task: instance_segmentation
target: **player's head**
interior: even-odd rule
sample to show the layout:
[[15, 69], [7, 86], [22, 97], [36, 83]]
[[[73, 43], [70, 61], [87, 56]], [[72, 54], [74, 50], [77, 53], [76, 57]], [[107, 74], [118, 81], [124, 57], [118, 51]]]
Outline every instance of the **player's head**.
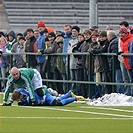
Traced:
[[17, 80], [19, 79], [20, 75], [20, 73], [17, 67], [13, 67], [10, 72], [14, 79]]
[[21, 101], [23, 97], [23, 94], [19, 93], [21, 92], [15, 91], [12, 93], [12, 100], [15, 101]]

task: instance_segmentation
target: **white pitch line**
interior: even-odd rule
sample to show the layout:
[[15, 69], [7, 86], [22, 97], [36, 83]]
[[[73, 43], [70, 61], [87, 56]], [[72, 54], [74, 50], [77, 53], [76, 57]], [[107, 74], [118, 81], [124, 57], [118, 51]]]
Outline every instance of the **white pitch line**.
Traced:
[[83, 118], [79, 117], [0, 117], [0, 119], [63, 119], [76, 120], [112, 120], [110, 119], [115, 120], [132, 120], [132, 118], [85, 118], [81, 117]]
[[109, 116], [113, 116], [124, 117], [133, 118], [133, 116], [126, 115], [112, 114], [107, 113], [93, 112], [83, 111], [75, 110], [61, 109], [55, 108], [51, 108], [44, 106], [46, 107], [41, 107], [33, 106], [35, 107], [29, 106], [22, 106], [12, 105], [14, 106], [21, 107], [25, 108], [23, 107], [30, 108], [36, 108], [34, 109], [38, 108], [42, 109], [55, 110], [67, 112], [75, 112], [80, 113], [93, 114], [101, 115], [106, 116], [106, 115]]
[[25, 107], [37, 109], [39, 108], [42, 109], [55, 110], [67, 112], [75, 112], [80, 113], [93, 114], [99, 115], [110, 116], [115, 116], [122, 117], [133, 118], [133, 116], [126, 115], [114, 114], [106, 113], [94, 112], [84, 111], [78, 110], [74, 110], [62, 109], [60, 108], [61, 109], [57, 108], [41, 107], [36, 107], [22, 106], [17, 106], [20, 107]]
[[124, 110], [112, 108], [108, 108], [100, 107], [92, 107], [88, 106], [90, 107], [88, 107], [82, 106], [78, 108], [93, 108], [97, 109], [110, 110], [118, 111], [123, 112], [133, 112], [133, 111], [129, 110]]

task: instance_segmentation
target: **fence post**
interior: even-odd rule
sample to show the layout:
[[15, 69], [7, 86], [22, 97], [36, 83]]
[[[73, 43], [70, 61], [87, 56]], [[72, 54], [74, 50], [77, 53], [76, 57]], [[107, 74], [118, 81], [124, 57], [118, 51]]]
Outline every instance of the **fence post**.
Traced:
[[[88, 55], [89, 59], [89, 62], [90, 66], [89, 64], [88, 77], [88, 82], [92, 81], [93, 71], [92, 73], [93, 68], [91, 67], [93, 66], [92, 63], [93, 65], [92, 60], [92, 56], [94, 55], [90, 54]], [[88, 90], [89, 88], [88, 93], [90, 98], [91, 96], [91, 92], [92, 94], [91, 90], [91, 86], [93, 85], [89, 84], [88, 85]]]
[[[67, 75], [66, 73], [67, 77], [66, 75], [68, 81], [69, 79], [70, 81], [70, 55], [67, 55], [67, 63], [66, 61], [67, 66], [66, 69], [67, 69], [66, 71]], [[66, 90], [67, 88], [66, 93], [68, 91], [71, 83], [67, 83], [67, 85]]]
[[27, 54], [27, 58], [28, 64], [28, 68], [30, 68], [30, 61], [29, 54]]
[[[46, 65], [47, 69], [47, 73], [48, 79], [51, 79], [51, 74], [50, 76], [51, 72], [50, 74], [51, 70], [50, 67], [51, 69], [50, 64], [50, 55], [46, 55], [48, 56], [47, 61], [47, 65], [46, 63], [47, 67]], [[47, 82], [47, 87], [49, 83], [50, 82]]]
[[[113, 64], [112, 71], [112, 82], [116, 82], [116, 60], [117, 56], [113, 55], [112, 54], [113, 58], [113, 61], [112, 66]], [[116, 85], [112, 85], [112, 91], [114, 94], [115, 90]]]

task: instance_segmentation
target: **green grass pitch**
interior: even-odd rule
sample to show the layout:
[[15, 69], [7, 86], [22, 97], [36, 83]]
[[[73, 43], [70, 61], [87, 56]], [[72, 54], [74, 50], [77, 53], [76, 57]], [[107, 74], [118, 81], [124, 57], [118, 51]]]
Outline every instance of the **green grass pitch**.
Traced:
[[[0, 106], [0, 133], [133, 133], [133, 107], [99, 107], [89, 106], [85, 103], [73, 103], [68, 105], [60, 107], [55, 106], [33, 107], [19, 107], [14, 104], [14, 106], [8, 107]], [[2, 95], [0, 95], [0, 103], [2, 103]]]

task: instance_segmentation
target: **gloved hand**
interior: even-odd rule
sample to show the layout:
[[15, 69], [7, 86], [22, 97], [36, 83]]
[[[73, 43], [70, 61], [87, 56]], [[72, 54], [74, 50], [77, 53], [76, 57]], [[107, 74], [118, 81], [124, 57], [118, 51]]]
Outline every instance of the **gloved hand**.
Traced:
[[88, 49], [88, 52], [91, 54], [95, 53], [94, 52], [94, 50], [95, 49], [92, 48]]
[[44, 50], [38, 50], [38, 53], [42, 54], [40, 55], [44, 54]]
[[115, 54], [120, 55], [125, 52], [122, 51], [120, 51]]
[[3, 106], [11, 106], [13, 104], [11, 103], [10, 103], [6, 104], [8, 103], [3, 103], [2, 107]]

